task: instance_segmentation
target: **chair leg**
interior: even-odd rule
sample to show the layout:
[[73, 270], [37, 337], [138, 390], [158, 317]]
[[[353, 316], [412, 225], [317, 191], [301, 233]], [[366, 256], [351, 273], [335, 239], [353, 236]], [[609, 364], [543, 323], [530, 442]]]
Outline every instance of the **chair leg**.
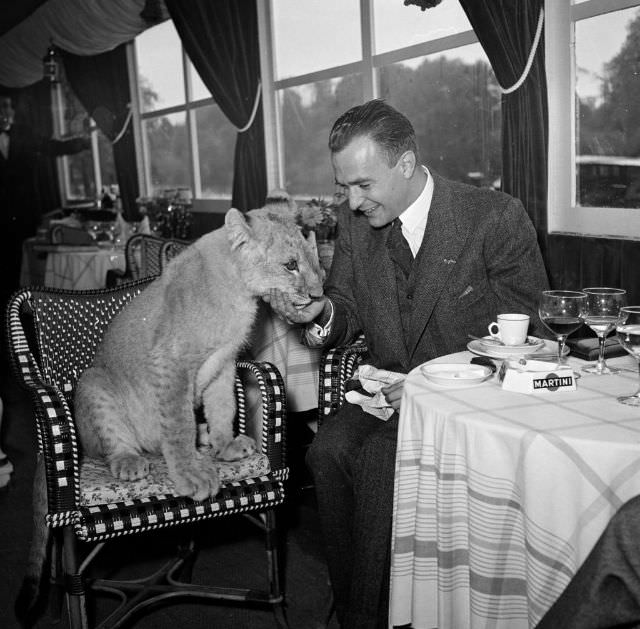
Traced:
[[87, 616], [85, 591], [82, 576], [78, 573], [79, 565], [78, 558], [77, 539], [71, 526], [66, 526], [63, 531], [63, 542], [62, 553], [63, 571], [66, 593], [67, 607], [69, 615], [69, 624], [71, 629], [88, 629], [89, 625]]
[[51, 551], [50, 581], [49, 604], [50, 615], [54, 623], [58, 623], [61, 621], [63, 612], [65, 595], [63, 578], [62, 555], [63, 542], [61, 529], [54, 529], [51, 533], [52, 540]]
[[264, 523], [265, 539], [265, 547], [267, 556], [270, 594], [273, 604], [273, 610], [277, 624], [280, 629], [289, 629], [289, 625], [287, 621], [284, 609], [284, 600], [280, 580], [279, 553], [279, 545], [278, 532], [276, 524], [276, 517], [274, 509], [269, 509], [261, 515]]

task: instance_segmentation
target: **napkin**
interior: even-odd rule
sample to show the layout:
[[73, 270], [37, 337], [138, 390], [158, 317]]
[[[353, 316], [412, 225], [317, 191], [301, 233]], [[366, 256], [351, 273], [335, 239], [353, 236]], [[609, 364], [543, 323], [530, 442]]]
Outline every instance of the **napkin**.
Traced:
[[144, 216], [142, 220], [140, 221], [138, 229], [138, 233], [150, 235], [151, 231], [150, 224], [148, 216]]
[[364, 411], [373, 415], [384, 421], [388, 420], [393, 414], [394, 410], [387, 402], [381, 390], [384, 386], [402, 381], [406, 378], [405, 374], [379, 369], [369, 365], [360, 365], [356, 371], [345, 395], [346, 400], [350, 403], [360, 405]]

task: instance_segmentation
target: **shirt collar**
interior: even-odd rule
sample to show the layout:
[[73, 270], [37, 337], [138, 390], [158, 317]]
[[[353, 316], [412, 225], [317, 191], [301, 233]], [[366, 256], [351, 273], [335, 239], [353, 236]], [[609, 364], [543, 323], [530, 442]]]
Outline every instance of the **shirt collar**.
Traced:
[[419, 229], [425, 231], [429, 211], [433, 195], [434, 185], [433, 177], [425, 166], [422, 167], [427, 176], [427, 180], [422, 191], [416, 200], [403, 212], [399, 216], [403, 226], [403, 229], [410, 233], [412, 233]]

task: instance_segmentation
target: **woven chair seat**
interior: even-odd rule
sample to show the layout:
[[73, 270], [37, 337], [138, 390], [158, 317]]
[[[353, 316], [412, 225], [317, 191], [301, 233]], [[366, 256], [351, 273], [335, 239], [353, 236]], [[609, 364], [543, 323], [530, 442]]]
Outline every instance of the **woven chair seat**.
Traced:
[[[149, 462], [149, 473], [145, 478], [132, 481], [123, 481], [114, 478], [107, 463], [103, 459], [87, 458], [83, 459], [80, 465], [80, 506], [87, 506], [126, 501], [160, 495], [174, 495], [175, 486], [169, 477], [167, 464], [163, 456], [159, 455], [152, 456], [146, 455]], [[243, 480], [252, 477], [262, 477], [269, 473], [270, 469], [268, 458], [264, 454], [256, 453], [239, 461], [229, 462], [214, 460], [221, 483], [226, 483]]]

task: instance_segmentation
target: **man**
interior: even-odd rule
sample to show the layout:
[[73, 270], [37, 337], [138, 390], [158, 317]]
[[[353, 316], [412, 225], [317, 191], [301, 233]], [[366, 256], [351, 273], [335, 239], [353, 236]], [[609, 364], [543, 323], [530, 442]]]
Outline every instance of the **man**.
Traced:
[[[537, 298], [548, 283], [533, 227], [521, 203], [505, 194], [448, 181], [421, 165], [414, 130], [405, 116], [379, 99], [348, 110], [335, 122], [328, 141], [336, 181], [345, 191], [351, 212], [340, 212], [335, 255], [323, 298], [298, 311], [289, 305], [284, 295], [270, 295], [271, 305], [290, 321], [307, 322], [307, 344], [332, 346], [342, 344], [364, 331], [369, 353], [367, 361], [377, 368], [406, 373], [425, 361], [467, 348], [468, 334], [483, 335], [498, 313], [529, 313], [535, 332], [542, 327], [537, 316]], [[393, 487], [398, 418], [403, 386], [401, 382], [382, 389], [395, 412], [386, 423], [349, 403], [324, 422], [309, 450], [306, 460], [313, 474], [338, 619], [344, 629], [387, 627]]]
[[60, 155], [76, 153], [90, 147], [89, 138], [76, 138], [68, 140], [59, 140], [37, 137], [29, 126], [16, 123], [12, 91], [0, 90], [0, 228], [4, 262], [0, 287], [0, 306], [4, 309], [7, 299], [19, 285], [22, 243], [24, 239], [35, 234], [41, 211], [40, 195], [41, 191], [38, 180], [38, 161], [42, 155]]
[[536, 629], [620, 629], [640, 626], [640, 546], [638, 542], [638, 527], [640, 520], [640, 497], [635, 497], [624, 504], [615, 514], [583, 564], [559, 598], [538, 624]]

